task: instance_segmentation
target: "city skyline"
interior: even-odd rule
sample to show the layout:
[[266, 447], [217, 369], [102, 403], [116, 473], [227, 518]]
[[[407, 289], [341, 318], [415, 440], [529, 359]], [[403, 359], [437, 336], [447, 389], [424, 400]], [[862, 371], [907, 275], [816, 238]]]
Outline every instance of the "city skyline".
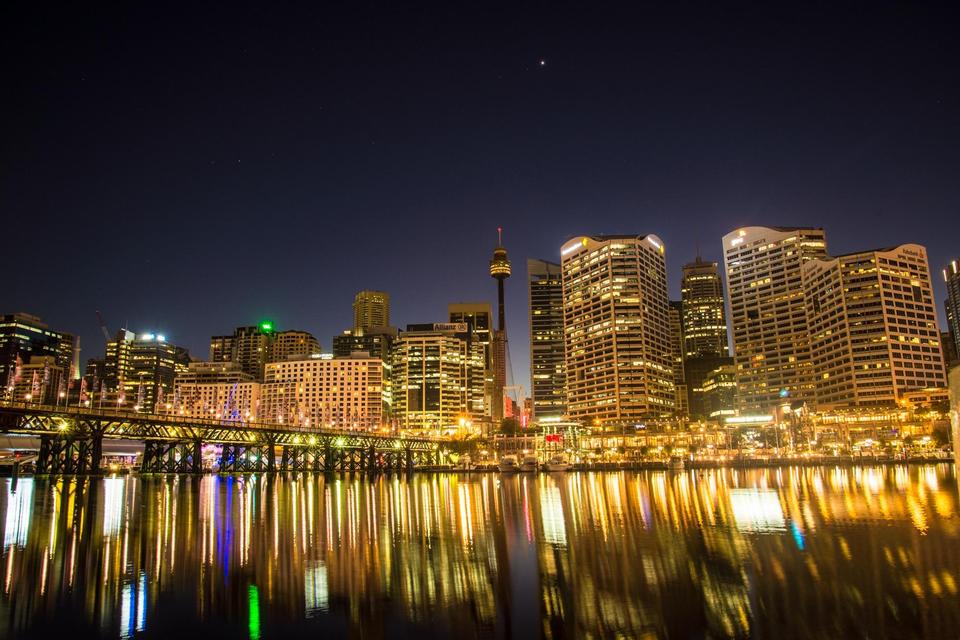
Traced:
[[[194, 8], [190, 14], [130, 6], [114, 14], [24, 6], [9, 21], [4, 43], [20, 62], [9, 77], [10, 98], [4, 105], [10, 127], [0, 186], [5, 218], [50, 230], [13, 241], [5, 257], [12, 268], [3, 285], [5, 308], [38, 314], [53, 326], [80, 334], [84, 358], [102, 348], [95, 312], [101, 310], [109, 327], [162, 332], [201, 355], [208, 338], [269, 316], [284, 328], [309, 330], [324, 343], [350, 325], [350, 302], [362, 287], [389, 291], [397, 324], [443, 318], [451, 301], [495, 301], [496, 291], [485, 270], [498, 225], [515, 264], [530, 257], [558, 262], [558, 246], [573, 236], [654, 232], [665, 241], [671, 300], [679, 298], [680, 267], [698, 255], [721, 262], [720, 238], [732, 229], [752, 225], [825, 227], [836, 253], [914, 242], [926, 246], [934, 271], [957, 257], [956, 228], [960, 97], [949, 60], [957, 45], [949, 23], [929, 7], [899, 5], [882, 7], [704, 8], [697, 16], [668, 7], [599, 10], [512, 8], [509, 21], [496, 6], [420, 13], [406, 9], [347, 7], [321, 12], [236, 7], [216, 42], [208, 34], [224, 17], [210, 8]], [[515, 378], [528, 378], [524, 277], [505, 283]], [[48, 265], [36, 263], [38, 246], [50, 257]], [[936, 280], [936, 298], [944, 300], [943, 282]]]

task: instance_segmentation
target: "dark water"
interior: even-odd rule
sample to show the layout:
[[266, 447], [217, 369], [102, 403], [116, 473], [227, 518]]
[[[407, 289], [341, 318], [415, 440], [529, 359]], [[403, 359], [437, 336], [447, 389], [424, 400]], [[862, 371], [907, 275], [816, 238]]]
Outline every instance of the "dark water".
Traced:
[[960, 528], [957, 485], [951, 465], [920, 467], [687, 472], [594, 473], [502, 477], [498, 475], [390, 477], [175, 477], [0, 481], [0, 521], [3, 525], [0, 637], [235, 637], [239, 638], [404, 637], [606, 638], [611, 637], [957, 637], [960, 633]]

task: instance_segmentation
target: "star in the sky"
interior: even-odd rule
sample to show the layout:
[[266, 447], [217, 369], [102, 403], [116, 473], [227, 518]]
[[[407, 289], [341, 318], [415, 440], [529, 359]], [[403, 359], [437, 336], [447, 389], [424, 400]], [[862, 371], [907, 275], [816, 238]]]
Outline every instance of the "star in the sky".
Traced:
[[540, 58], [538, 62], [539, 67], [545, 67], [547, 63], [546, 59], [544, 58]]

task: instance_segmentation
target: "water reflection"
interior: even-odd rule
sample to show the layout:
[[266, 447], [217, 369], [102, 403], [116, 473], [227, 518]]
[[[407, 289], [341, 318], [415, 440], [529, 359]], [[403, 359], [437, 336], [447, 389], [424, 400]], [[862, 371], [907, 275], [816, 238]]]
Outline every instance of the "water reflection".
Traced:
[[385, 477], [169, 477], [1, 481], [0, 500], [4, 533], [0, 636], [48, 634], [69, 627], [73, 636], [162, 637], [206, 634], [250, 638], [344, 635], [360, 637], [683, 637], [768, 635], [778, 637], [929, 637], [951, 635], [960, 627], [960, 530], [953, 468], [945, 466], [650, 473]]

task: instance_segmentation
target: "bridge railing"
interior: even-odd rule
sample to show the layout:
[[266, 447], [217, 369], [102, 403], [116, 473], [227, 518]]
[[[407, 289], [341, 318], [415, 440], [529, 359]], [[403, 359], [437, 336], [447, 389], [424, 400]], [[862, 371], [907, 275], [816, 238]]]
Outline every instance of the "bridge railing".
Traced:
[[113, 408], [99, 408], [72, 406], [63, 406], [26, 402], [0, 401], [0, 409], [5, 408], [42, 412], [52, 414], [81, 417], [111, 418], [129, 421], [136, 421], [175, 426], [202, 426], [210, 428], [231, 428], [270, 431], [298, 432], [303, 434], [341, 436], [373, 436], [392, 437], [417, 441], [448, 442], [446, 438], [427, 435], [409, 436], [375, 429], [365, 430], [339, 429], [324, 427], [315, 427], [293, 423], [273, 423], [237, 420], [214, 419], [175, 414], [138, 412]]

